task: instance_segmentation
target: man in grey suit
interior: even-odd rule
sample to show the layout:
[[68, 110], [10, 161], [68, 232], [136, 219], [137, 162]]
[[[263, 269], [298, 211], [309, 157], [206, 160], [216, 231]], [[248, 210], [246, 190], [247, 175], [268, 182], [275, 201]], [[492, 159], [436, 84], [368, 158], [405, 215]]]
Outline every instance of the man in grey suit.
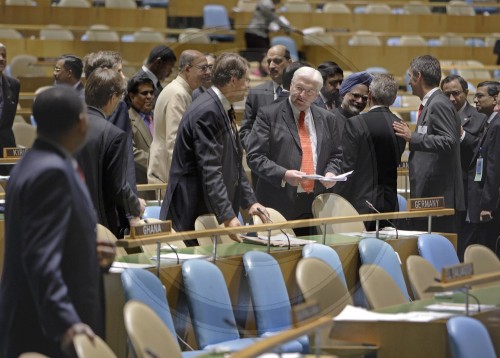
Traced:
[[[160, 218], [172, 220], [175, 231], [193, 230], [196, 218], [200, 215], [212, 213], [220, 224], [230, 227], [239, 226], [238, 215], [240, 208], [247, 209], [250, 215], [259, 215], [263, 221], [267, 221], [264, 207], [258, 203], [246, 177], [242, 164], [242, 149], [234, 119], [234, 110], [231, 103], [243, 100], [248, 88], [249, 80], [248, 62], [237, 54], [223, 53], [217, 58], [213, 68], [212, 87], [198, 97], [184, 114], [180, 123], [174, 148], [166, 195], [161, 209]], [[186, 240], [186, 244], [190, 246], [197, 244], [196, 240]]]
[[[461, 211], [465, 209], [460, 159], [460, 119], [452, 103], [439, 89], [441, 70], [439, 60], [429, 55], [424, 55], [411, 60], [409, 72], [410, 83], [414, 95], [418, 96], [422, 101], [419, 111], [416, 130], [412, 133], [406, 124], [401, 122], [394, 122], [393, 126], [397, 135], [405, 139], [409, 144], [410, 154], [409, 158], [410, 188], [411, 198], [444, 196], [446, 207]], [[458, 215], [441, 217], [434, 219], [432, 227], [433, 231], [450, 232], [457, 232], [457, 221]], [[422, 230], [427, 230], [427, 219], [414, 220], [415, 229]]]
[[[301, 67], [294, 74], [291, 86], [289, 99], [261, 108], [247, 142], [248, 146], [247, 162], [252, 171], [258, 175], [259, 179], [256, 186], [256, 194], [259, 201], [266, 206], [276, 209], [288, 220], [311, 218], [313, 213], [311, 207], [314, 197], [332, 187], [335, 182], [302, 180], [304, 175], [319, 174], [328, 177], [339, 174], [342, 155], [339, 138], [333, 114], [317, 106], [311, 106], [323, 84], [323, 79], [318, 71], [310, 67]], [[311, 234], [309, 227], [295, 230], [298, 235]]]
[[262, 107], [271, 104], [280, 94], [282, 90], [282, 80], [283, 72], [288, 65], [292, 63], [290, 53], [286, 47], [282, 45], [277, 45], [270, 48], [267, 53], [267, 61], [269, 69], [269, 74], [272, 80], [266, 82], [251, 89], [248, 94], [245, 105], [245, 112], [240, 131], [240, 139], [245, 149], [246, 147], [246, 140], [251, 131], [257, 115], [258, 110]]

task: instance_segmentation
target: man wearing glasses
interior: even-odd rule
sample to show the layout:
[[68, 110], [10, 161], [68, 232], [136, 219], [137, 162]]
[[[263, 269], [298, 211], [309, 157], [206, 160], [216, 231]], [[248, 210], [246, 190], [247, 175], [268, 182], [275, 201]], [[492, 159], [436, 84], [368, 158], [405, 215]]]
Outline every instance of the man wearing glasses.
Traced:
[[467, 222], [464, 227], [464, 248], [469, 245], [477, 243], [487, 246], [499, 256], [500, 218], [500, 200], [499, 196], [500, 178], [500, 115], [493, 110], [498, 103], [500, 92], [500, 81], [486, 81], [478, 84], [477, 91], [474, 97], [474, 102], [478, 111], [486, 115], [487, 120], [484, 132], [475, 149], [468, 171], [468, 178], [469, 182], [468, 195]]
[[[409, 158], [410, 193], [412, 198], [444, 196], [446, 208], [454, 208], [457, 212], [465, 209], [463, 186], [461, 175], [460, 158], [460, 117], [450, 100], [440, 91], [441, 69], [439, 61], [430, 55], [425, 55], [413, 59], [410, 64], [409, 75], [413, 94], [419, 97], [422, 102], [420, 106], [416, 130], [412, 133], [407, 125], [402, 122], [394, 122], [393, 126], [397, 135], [405, 139], [409, 144], [410, 153]], [[459, 214], [454, 216], [446, 216], [433, 219], [432, 226], [432, 231], [449, 232], [457, 232]], [[427, 218], [414, 220], [414, 230], [428, 230]]]
[[192, 104], [192, 92], [202, 84], [210, 75], [210, 69], [204, 54], [195, 50], [186, 50], [181, 53], [179, 61], [179, 73], [177, 77], [162, 90], [157, 100], [154, 111], [154, 129], [153, 140], [151, 145], [148, 169], [148, 183], [167, 183], [177, 131], [182, 117], [187, 109]]
[[[323, 83], [322, 75], [316, 70], [306, 66], [295, 71], [291, 85], [289, 98], [260, 109], [247, 142], [247, 164], [258, 177], [255, 191], [257, 198], [263, 205], [277, 209], [288, 220], [312, 218], [312, 202], [315, 197], [333, 186], [335, 182], [307, 180], [302, 176], [316, 174], [328, 177], [339, 174], [342, 157], [339, 138], [334, 115], [330, 112], [312, 104], [317, 97]], [[310, 228], [293, 229], [298, 236], [312, 234]]]
[[70, 54], [66, 54], [61, 56], [57, 61], [53, 71], [54, 83], [56, 85], [63, 85], [72, 86], [79, 94], [84, 102], [84, 86], [81, 80], [83, 69], [83, 64], [82, 60], [78, 57]]
[[347, 119], [359, 114], [365, 109], [368, 101], [368, 92], [372, 77], [368, 72], [365, 71], [361, 72], [353, 73], [343, 80], [339, 90], [342, 101], [340, 107], [334, 109], [333, 112], [337, 120], [338, 132], [341, 139]]

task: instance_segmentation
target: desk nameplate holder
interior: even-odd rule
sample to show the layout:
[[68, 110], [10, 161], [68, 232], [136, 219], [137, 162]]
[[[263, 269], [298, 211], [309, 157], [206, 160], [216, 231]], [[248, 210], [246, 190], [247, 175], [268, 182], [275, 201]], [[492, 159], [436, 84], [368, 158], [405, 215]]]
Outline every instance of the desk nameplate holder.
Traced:
[[480, 274], [473, 274], [473, 267], [471, 263], [463, 264], [443, 268], [443, 275], [442, 279], [446, 281], [437, 282], [430, 285], [425, 291], [435, 293], [449, 291], [464, 288], [465, 290], [465, 303], [466, 315], [469, 315], [469, 291], [472, 286], [496, 281], [500, 281], [500, 272], [492, 272]]
[[[172, 222], [169, 220], [165, 221], [158, 221], [130, 227], [130, 235], [130, 239], [139, 239], [160, 237], [171, 234], [172, 226]], [[160, 277], [160, 258], [161, 240], [156, 241], [156, 266], [157, 276]]]
[[[432, 210], [445, 209], [444, 195], [439, 197], [412, 198], [408, 200], [408, 207], [407, 207], [410, 212], [412, 211], [427, 210]], [[432, 233], [432, 216], [428, 216], [428, 233]], [[377, 232], [378, 230], [378, 224], [377, 226]]]
[[17, 161], [21, 159], [24, 155], [30, 148], [10, 147], [6, 147], [8, 148], [3, 148], [3, 158], [0, 158], [0, 164], [11, 165], [17, 163]]

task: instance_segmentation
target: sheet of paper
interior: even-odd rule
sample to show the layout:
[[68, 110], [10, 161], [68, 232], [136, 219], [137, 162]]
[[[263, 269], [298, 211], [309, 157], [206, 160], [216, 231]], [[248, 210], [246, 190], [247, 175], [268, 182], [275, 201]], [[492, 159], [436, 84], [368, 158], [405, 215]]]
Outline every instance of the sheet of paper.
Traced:
[[[199, 254], [189, 254], [177, 253], [177, 254], [173, 252], [171, 253], [161, 254], [160, 256], [160, 260], [171, 260], [175, 261], [179, 258], [179, 261], [183, 261], [191, 259], [204, 259], [208, 258], [208, 256]], [[150, 259], [155, 260], [156, 260], [156, 256], [154, 256]]]
[[365, 309], [348, 305], [344, 309], [338, 316], [334, 317], [334, 321], [371, 321], [375, 322], [380, 321], [403, 321], [426, 322], [449, 317], [454, 314], [450, 313], [425, 311], [417, 311], [402, 313], [390, 314], [373, 312]]
[[162, 245], [160, 249], [163, 250], [167, 251], [178, 250], [178, 247], [176, 245], [172, 245], [172, 243], [170, 246], [165, 244], [166, 245]]
[[[465, 312], [465, 303], [459, 303], [441, 302], [443, 303], [438, 303], [426, 306], [426, 309], [432, 311], [436, 311], [443, 312], [441, 311], [452, 312], [458, 312], [462, 313]], [[482, 304], [478, 306], [477, 304], [469, 304], [469, 311], [474, 312], [489, 310], [497, 308], [495, 305], [490, 305]]]
[[123, 272], [123, 270], [130, 268], [134, 268], [145, 269], [149, 268], [154, 267], [154, 265], [148, 264], [130, 263], [114, 261], [109, 271], [115, 273], [119, 273]]
[[329, 182], [346, 181], [347, 181], [348, 176], [352, 174], [354, 172], [352, 171], [346, 173], [331, 177], [327, 177], [316, 174], [307, 175], [303, 175], [302, 178], [303, 179], [316, 180], [320, 180]]
[[[278, 234], [276, 235], [271, 235], [270, 240], [271, 246], [275, 246], [284, 247], [288, 246], [288, 240], [285, 234]], [[258, 236], [260, 237], [242, 235], [243, 241], [246, 243], [258, 244], [263, 245], [267, 245], [268, 241], [268, 236]], [[309, 240], [299, 239], [293, 236], [289, 235], [290, 246], [302, 246], [313, 242]]]

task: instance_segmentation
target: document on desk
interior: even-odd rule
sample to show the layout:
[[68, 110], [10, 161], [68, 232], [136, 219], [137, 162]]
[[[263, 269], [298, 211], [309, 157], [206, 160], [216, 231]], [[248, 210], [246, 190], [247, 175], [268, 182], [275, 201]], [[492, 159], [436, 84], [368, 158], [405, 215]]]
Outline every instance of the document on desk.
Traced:
[[[442, 302], [443, 303], [438, 303], [426, 306], [426, 309], [431, 311], [446, 312], [453, 312], [464, 313], [466, 310], [465, 303]], [[479, 304], [481, 305], [475, 304], [469, 304], [469, 311], [474, 312], [478, 312], [496, 309], [496, 305]]]
[[[420, 235], [425, 234], [428, 232], [419, 231], [401, 230], [397, 230], [397, 236], [401, 238], [406, 237], [417, 237]], [[396, 238], [396, 230], [391, 227], [389, 228], [384, 228], [379, 231], [379, 238]], [[376, 231], [365, 231], [367, 232], [362, 232], [342, 233], [345, 235], [366, 238], [376, 238]]]
[[[209, 258], [209, 256], [200, 254], [187, 254], [171, 252], [171, 253], [160, 254], [160, 260], [164, 260], [175, 261], [180, 260], [178, 261], [183, 261], [191, 259], [205, 259]], [[153, 260], [157, 259], [156, 255], [150, 258]]]
[[[309, 240], [299, 239], [293, 236], [288, 235], [288, 240], [286, 235], [281, 233], [276, 235], [271, 235], [270, 240], [270, 245], [277, 247], [287, 247], [290, 242], [290, 246], [303, 246], [312, 242]], [[262, 245], [268, 245], [268, 236], [250, 236], [242, 235], [243, 241], [245, 243], [255, 244]]]
[[315, 174], [309, 175], [303, 175], [301, 179], [318, 180], [329, 182], [346, 181], [347, 181], [348, 176], [352, 174], [354, 172], [352, 171], [346, 173], [335, 176], [329, 177], [327, 177]]
[[134, 268], [145, 269], [154, 267], [154, 265], [150, 264], [129, 263], [123, 262], [114, 261], [109, 271], [110, 272], [116, 273], [120, 273], [129, 268]]
[[453, 313], [436, 312], [428, 311], [416, 311], [401, 313], [390, 314], [373, 312], [365, 309], [348, 305], [344, 309], [340, 314], [334, 317], [334, 321], [371, 321], [375, 322], [380, 321], [399, 321], [422, 322], [427, 322], [438, 319], [446, 318], [452, 316]]

